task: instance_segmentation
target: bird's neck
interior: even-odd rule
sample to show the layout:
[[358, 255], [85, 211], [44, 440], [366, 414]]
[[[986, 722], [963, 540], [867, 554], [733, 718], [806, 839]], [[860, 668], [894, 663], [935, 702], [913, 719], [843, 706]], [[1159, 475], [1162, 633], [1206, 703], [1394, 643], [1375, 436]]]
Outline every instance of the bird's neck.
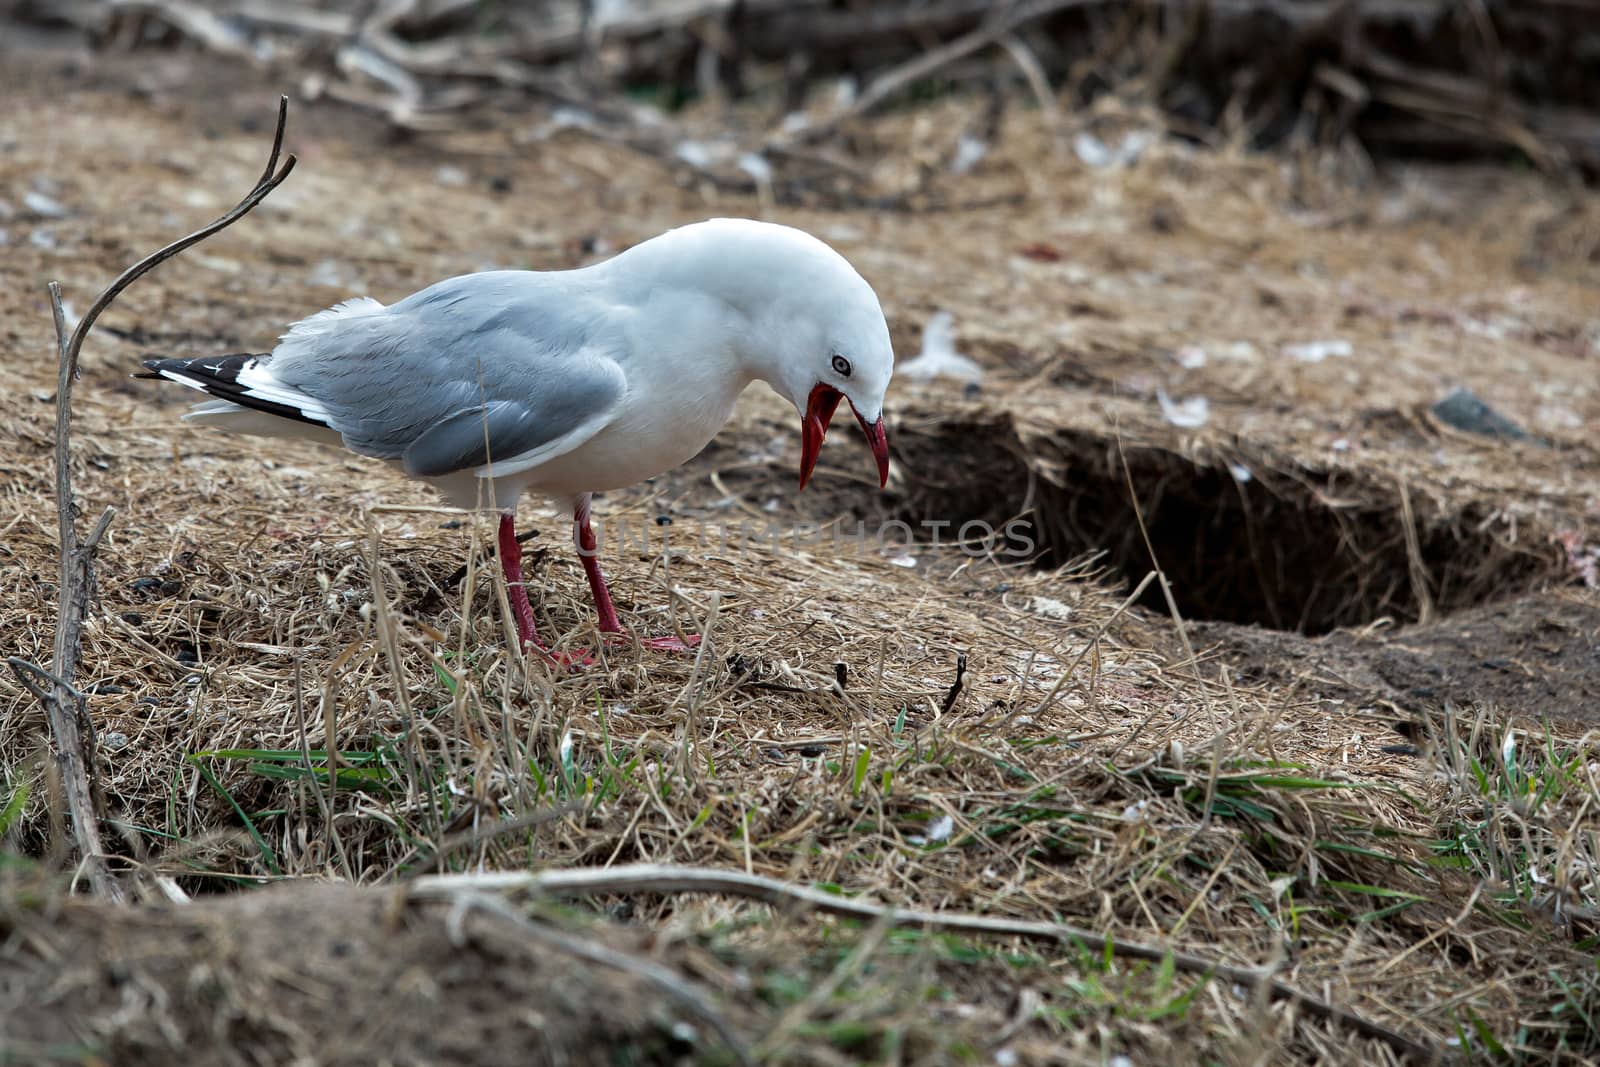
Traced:
[[742, 317], [718, 299], [702, 292], [663, 285], [617, 303], [632, 303], [634, 313], [618, 320], [626, 335], [618, 349], [631, 396], [652, 405], [660, 422], [702, 427], [709, 438], [726, 419], [739, 395], [762, 371], [746, 356], [748, 328]]

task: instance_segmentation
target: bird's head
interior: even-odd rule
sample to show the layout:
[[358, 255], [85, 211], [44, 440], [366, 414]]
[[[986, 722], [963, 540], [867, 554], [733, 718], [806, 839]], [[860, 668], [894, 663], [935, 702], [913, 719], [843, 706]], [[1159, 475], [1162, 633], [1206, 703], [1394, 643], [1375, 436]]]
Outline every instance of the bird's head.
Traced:
[[790, 372], [781, 390], [801, 414], [802, 447], [799, 485], [803, 489], [814, 471], [825, 435], [841, 400], [848, 403], [875, 458], [881, 487], [887, 484], [889, 468], [888, 446], [883, 417], [883, 400], [892, 373], [893, 357], [887, 327], [874, 297], [872, 315], [861, 315], [853, 322], [847, 314], [835, 321], [836, 329], [800, 341], [786, 365]]
[[875, 457], [881, 485], [887, 485], [889, 458], [883, 419], [884, 396], [892, 374], [894, 357], [887, 324], [876, 293], [843, 256], [816, 237], [785, 225], [725, 217], [679, 227], [629, 250], [615, 260], [648, 262], [656, 286], [693, 288], [734, 313], [726, 318], [728, 348], [750, 378], [763, 380], [794, 405], [802, 420], [801, 489], [811, 479], [825, 434], [841, 400], [848, 401]]
[[887, 323], [875, 291], [842, 255], [817, 238], [791, 227], [747, 220], [719, 219], [697, 225], [717, 246], [723, 296], [741, 307], [750, 326], [740, 346], [753, 376], [765, 381], [794, 405], [802, 420], [801, 489], [808, 483], [818, 460], [824, 436], [841, 401], [848, 402], [875, 458], [881, 487], [888, 483], [889, 453], [883, 418], [884, 397], [893, 372], [894, 355]]

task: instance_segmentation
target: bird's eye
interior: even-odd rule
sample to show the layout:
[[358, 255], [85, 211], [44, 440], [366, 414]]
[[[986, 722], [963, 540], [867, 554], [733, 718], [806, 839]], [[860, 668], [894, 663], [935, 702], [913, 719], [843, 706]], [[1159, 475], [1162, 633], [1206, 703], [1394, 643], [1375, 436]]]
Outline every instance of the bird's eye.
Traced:
[[841, 355], [836, 354], [832, 356], [831, 364], [833, 370], [842, 377], [849, 377], [851, 373], [852, 368], [848, 359]]

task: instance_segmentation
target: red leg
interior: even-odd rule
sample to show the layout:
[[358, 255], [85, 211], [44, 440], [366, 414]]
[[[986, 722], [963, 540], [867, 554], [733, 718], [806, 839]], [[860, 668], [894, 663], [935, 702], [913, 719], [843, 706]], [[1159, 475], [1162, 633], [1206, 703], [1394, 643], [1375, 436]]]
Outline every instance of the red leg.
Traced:
[[[602, 634], [621, 635], [625, 633], [617, 616], [608, 588], [597, 562], [597, 542], [590, 523], [590, 495], [579, 496], [574, 512], [574, 533], [579, 555], [586, 573], [597, 612], [599, 629]], [[643, 639], [641, 643], [648, 648], [663, 651], [684, 651], [698, 644], [699, 636], [691, 636], [687, 643], [674, 636]]]
[[514, 517], [510, 514], [501, 514], [498, 532], [498, 551], [507, 587], [515, 624], [522, 643], [544, 648], [538, 637], [521, 569], [521, 550], [515, 534]]
[[538, 637], [521, 567], [521, 550], [515, 534], [514, 516], [502, 513], [498, 530], [499, 554], [506, 582], [514, 620], [523, 647], [531, 645], [559, 666], [573, 667], [591, 662], [592, 657], [582, 651], [572, 654], [553, 655]]
[[597, 542], [590, 523], [590, 496], [586, 494], [578, 498], [574, 513], [574, 533], [580, 559], [585, 570], [599, 618], [599, 630], [603, 633], [624, 633], [617, 616], [607, 585], [598, 565], [597, 556]]

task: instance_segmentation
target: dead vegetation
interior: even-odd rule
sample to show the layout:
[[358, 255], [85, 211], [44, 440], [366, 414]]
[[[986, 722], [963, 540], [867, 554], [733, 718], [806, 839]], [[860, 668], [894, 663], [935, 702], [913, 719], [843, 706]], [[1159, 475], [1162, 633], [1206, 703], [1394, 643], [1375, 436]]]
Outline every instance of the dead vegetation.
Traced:
[[[1553, 624], [1567, 686], [1594, 686], [1586, 557], [1600, 537], [1591, 321], [1593, 196], [1521, 178], [1404, 172], [1362, 191], [1304, 158], [1199, 152], [1160, 137], [1114, 165], [1053, 154], [1047, 115], [1011, 116], [985, 159], [950, 189], [978, 209], [911, 215], [791, 210], [777, 215], [835, 241], [879, 287], [906, 355], [933, 310], [948, 308], [983, 381], [897, 384], [891, 493], [877, 498], [854, 479], [852, 441], [829, 447], [813, 490], [792, 498], [792, 413], [752, 395], [718, 444], [685, 469], [600, 504], [624, 616], [643, 630], [704, 632], [697, 658], [614, 650], [593, 670], [556, 676], [508, 652], [492, 567], [460, 589], [457, 568], [487, 537], [378, 468], [307, 448], [201, 435], [176, 425], [176, 402], [127, 377], [146, 353], [191, 354], [269, 339], [285, 321], [361, 289], [385, 297], [483, 265], [569, 266], [690, 217], [770, 209], [714, 186], [675, 187], [658, 163], [587, 136], [554, 137], [532, 154], [499, 127], [402, 144], [326, 108], [308, 108], [290, 144], [306, 162], [249, 221], [130, 291], [90, 335], [77, 396], [75, 480], [86, 514], [113, 505], [78, 680], [99, 735], [110, 867], [137, 905], [117, 909], [63, 892], [74, 858], [37, 702], [0, 679], [0, 1031], [11, 1059], [168, 1062], [178, 1050], [224, 1062], [442, 1060], [872, 1062], [1392, 1062], [1485, 1058], [1579, 1064], [1600, 1048], [1596, 878], [1600, 759], [1583, 704], [1457, 672], [1430, 694], [1415, 673], [1478, 653], [1534, 673]], [[99, 89], [37, 66], [17, 75], [0, 195], [11, 208], [0, 310], [4, 435], [0, 626], [18, 657], [43, 661], [55, 629], [59, 549], [47, 471], [53, 439], [45, 278], [61, 277], [71, 305], [255, 177], [270, 90], [195, 57], [98, 68]], [[767, 536], [769, 523], [1018, 517], [1049, 556]], [[867, 125], [887, 158], [944, 161], [989, 104], [957, 95]], [[529, 561], [543, 630], [592, 647], [583, 581], [560, 536]], [[1429, 408], [1457, 384], [1489, 398], [1540, 441], [1485, 439], [1436, 422]], [[777, 894], [688, 894], [704, 866], [900, 912], [830, 915]], [[1223, 625], [1173, 626], [1151, 548], [1180, 613], [1330, 634], [1317, 638]], [[598, 878], [577, 905], [554, 905], [562, 876]], [[1418, 756], [1393, 753], [1399, 691]], [[1524, 592], [1513, 645], [1493, 602]], [[1175, 403], [1208, 398], [1200, 425], [1174, 424]], [[1111, 129], [1140, 129], [1144, 111], [1103, 111]], [[672, 864], [629, 884], [625, 864]]]
[[[1593, 56], [1600, 47], [1591, 0], [1508, 0], [1330, 3], [1319, 0], [933, 0], [890, 0], [844, 5], [817, 0], [641, 0], [631, 3], [549, 0], [519, 4], [482, 4], [457, 0], [284, 4], [240, 0], [202, 6], [187, 0], [12, 0], [21, 19], [77, 27], [102, 45], [123, 48], [192, 46], [298, 80], [300, 92], [376, 113], [401, 130], [438, 134], [535, 102], [558, 105], [557, 125], [662, 160], [684, 180], [785, 202], [905, 208], [948, 205], [948, 193], [930, 170], [890, 177], [872, 164], [871, 135], [857, 121], [930, 89], [989, 93], [988, 114], [965, 132], [972, 144], [986, 147], [1011, 100], [1029, 99], [1049, 118], [1056, 149], [1094, 129], [1062, 108], [1137, 95], [1170, 133], [1208, 143], [1386, 153], [1452, 158], [1521, 158], [1554, 175], [1600, 174], [1600, 118], [1594, 111]], [[623, 88], [676, 109], [687, 100], [754, 102], [739, 112], [668, 117], [621, 94]], [[833, 102], [817, 104], [817, 86], [839, 79]]]

